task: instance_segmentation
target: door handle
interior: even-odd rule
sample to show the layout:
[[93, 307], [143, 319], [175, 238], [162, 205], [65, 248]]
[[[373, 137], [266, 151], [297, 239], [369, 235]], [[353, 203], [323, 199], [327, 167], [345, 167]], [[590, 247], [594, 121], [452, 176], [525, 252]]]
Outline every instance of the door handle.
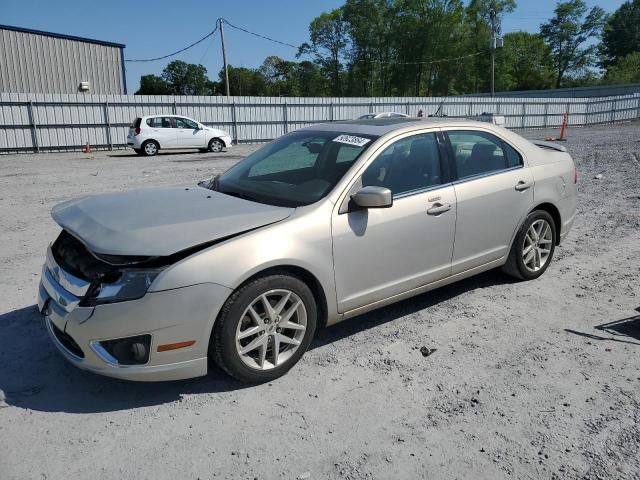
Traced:
[[531, 183], [523, 181], [519, 181], [514, 188], [518, 191], [524, 191], [528, 189], [532, 186]]
[[445, 204], [445, 205], [438, 203], [434, 203], [432, 207], [427, 210], [427, 214], [432, 215], [438, 215], [445, 212], [449, 211], [452, 207], [451, 204]]

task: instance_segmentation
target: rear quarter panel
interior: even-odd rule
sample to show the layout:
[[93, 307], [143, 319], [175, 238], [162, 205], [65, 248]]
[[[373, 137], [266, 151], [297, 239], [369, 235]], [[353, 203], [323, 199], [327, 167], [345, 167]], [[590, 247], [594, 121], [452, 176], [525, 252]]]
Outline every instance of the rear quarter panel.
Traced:
[[568, 153], [542, 149], [533, 145], [531, 150], [536, 149], [540, 152], [533, 152], [530, 159], [530, 167], [535, 181], [534, 198], [535, 204], [550, 203], [556, 206], [560, 213], [561, 221], [560, 232], [561, 238], [564, 238], [570, 229], [574, 221], [577, 204], [577, 187], [574, 181], [574, 162]]

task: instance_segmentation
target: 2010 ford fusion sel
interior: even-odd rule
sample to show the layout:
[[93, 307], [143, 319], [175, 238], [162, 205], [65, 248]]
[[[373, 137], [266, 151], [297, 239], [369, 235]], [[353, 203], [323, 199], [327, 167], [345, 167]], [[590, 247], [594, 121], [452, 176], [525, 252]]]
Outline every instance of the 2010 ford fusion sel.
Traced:
[[286, 373], [302, 356], [318, 328], [497, 267], [518, 279], [531, 280], [543, 274], [575, 220], [577, 175], [573, 161], [563, 146], [543, 142], [533, 143], [499, 126], [466, 120], [393, 118], [340, 122], [301, 129], [271, 142], [211, 181], [189, 188], [155, 188], [84, 197], [56, 205], [51, 215], [63, 230], [47, 251], [37, 300], [53, 342], [68, 361], [81, 368], [117, 378], [148, 381], [180, 379], [205, 375], [212, 361], [243, 382], [265, 382]]

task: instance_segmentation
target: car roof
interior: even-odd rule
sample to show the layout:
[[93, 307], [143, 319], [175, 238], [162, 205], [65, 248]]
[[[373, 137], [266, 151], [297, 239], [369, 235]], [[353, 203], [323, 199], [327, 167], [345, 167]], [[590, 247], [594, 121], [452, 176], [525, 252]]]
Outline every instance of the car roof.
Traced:
[[394, 131], [405, 129], [410, 130], [417, 127], [461, 127], [466, 126], [470, 127], [477, 126], [487, 127], [493, 125], [489, 123], [448, 117], [429, 117], [423, 118], [399, 117], [391, 118], [359, 119], [317, 124], [303, 128], [303, 130], [332, 131], [356, 134], [364, 134], [381, 136]]
[[172, 117], [189, 118], [191, 118], [185, 115], [169, 114], [155, 114], [151, 115], [146, 115], [141, 118], [160, 117]]

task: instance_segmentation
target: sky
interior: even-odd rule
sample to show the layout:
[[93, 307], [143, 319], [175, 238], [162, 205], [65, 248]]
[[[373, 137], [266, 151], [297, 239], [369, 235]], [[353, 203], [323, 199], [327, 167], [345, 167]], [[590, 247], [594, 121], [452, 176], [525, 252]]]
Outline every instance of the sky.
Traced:
[[[235, 0], [231, 1], [159, 0], [149, 1], [99, 0], [0, 0], [1, 7], [0, 24], [17, 26], [126, 44], [125, 59], [154, 58], [173, 52], [198, 40], [215, 28], [216, 18], [223, 17], [238, 26], [297, 46], [308, 40], [308, 28], [310, 21], [321, 13], [343, 5], [344, 0]], [[222, 65], [220, 38], [217, 34], [187, 51], [170, 59], [149, 63], [126, 63], [128, 93], [134, 93], [138, 87], [140, 76], [149, 73], [159, 74], [170, 60], [178, 59], [191, 63], [200, 63], [206, 67], [210, 78], [216, 79]], [[227, 27], [225, 33], [229, 63], [235, 66], [258, 67], [267, 56], [274, 55], [291, 60], [295, 59], [296, 49], [266, 41]], [[521, 30], [537, 33], [540, 25], [553, 15], [556, 0], [519, 1], [516, 11], [503, 18], [502, 33]], [[589, 7], [599, 5], [608, 12], [612, 12], [622, 4], [624, 0], [586, 0]]]

